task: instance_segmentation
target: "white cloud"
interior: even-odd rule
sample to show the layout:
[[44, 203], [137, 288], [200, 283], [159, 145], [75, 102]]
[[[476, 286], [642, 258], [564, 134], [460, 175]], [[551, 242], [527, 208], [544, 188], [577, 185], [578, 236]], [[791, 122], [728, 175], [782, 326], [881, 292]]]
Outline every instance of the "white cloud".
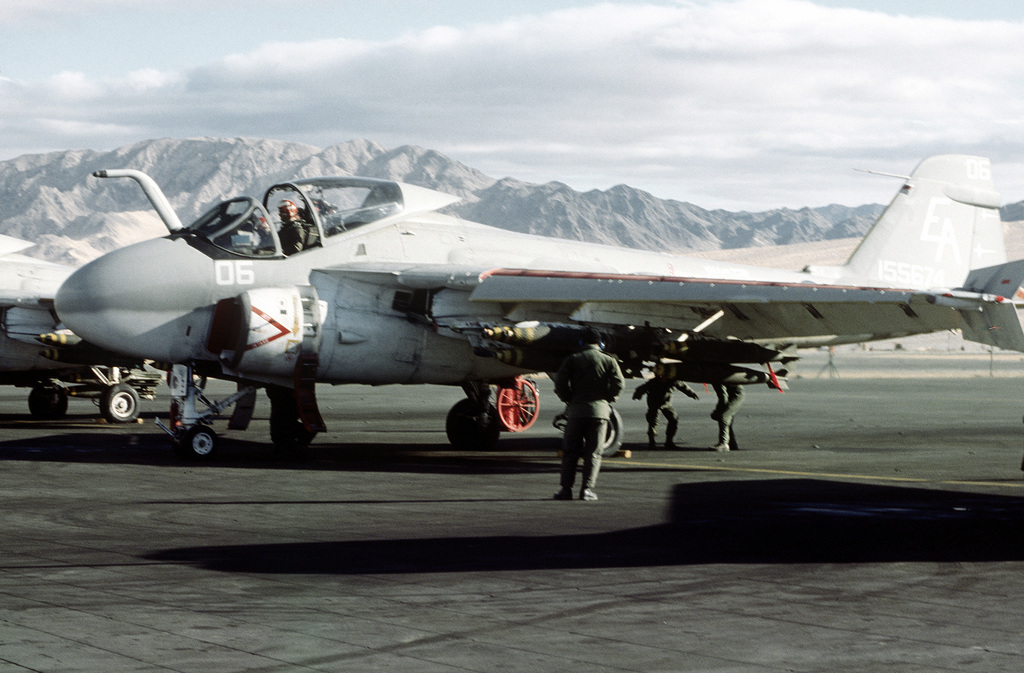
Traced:
[[825, 8], [803, 0], [742, 0], [674, 5], [605, 4], [516, 17], [497, 22], [404, 31], [387, 40], [323, 39], [307, 42], [267, 42], [191, 70], [140, 69], [115, 78], [96, 79], [69, 71], [40, 81], [0, 81], [0, 123], [18, 130], [1, 153], [125, 143], [151, 137], [256, 135], [325, 145], [362, 136], [389, 145], [412, 143], [437, 149], [495, 175], [537, 180], [559, 179], [581, 189], [624, 183], [707, 206], [752, 207], [886, 200], [886, 189], [850, 173], [854, 165], [905, 172], [927, 153], [966, 152], [993, 155], [997, 180], [1008, 197], [1024, 198], [1024, 176], [1012, 175], [1022, 162], [1011, 149], [1024, 139], [1024, 85], [1017, 74], [1024, 59], [1024, 23], [887, 16], [879, 12]]
[[90, 79], [81, 73], [68, 71], [59, 73], [45, 81], [39, 89], [40, 94], [46, 99], [56, 102], [91, 102], [101, 96], [105, 95], [106, 87], [100, 82]]

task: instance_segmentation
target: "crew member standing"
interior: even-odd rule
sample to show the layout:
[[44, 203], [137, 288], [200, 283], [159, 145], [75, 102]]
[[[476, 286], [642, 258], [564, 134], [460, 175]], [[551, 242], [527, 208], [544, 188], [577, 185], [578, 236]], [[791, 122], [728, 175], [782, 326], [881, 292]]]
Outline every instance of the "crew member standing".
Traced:
[[718, 398], [718, 403], [711, 415], [712, 419], [718, 421], [719, 431], [718, 443], [710, 447], [710, 450], [719, 451], [729, 451], [738, 449], [733, 423], [734, 418], [742, 403], [744, 395], [743, 386], [736, 384], [714, 384], [713, 387]]
[[563, 438], [563, 455], [561, 469], [561, 489], [553, 496], [559, 500], [571, 500], [578, 462], [582, 457], [583, 463], [582, 485], [579, 498], [583, 500], [598, 500], [594, 488], [600, 468], [602, 445], [612, 410], [611, 404], [617, 399], [624, 386], [624, 378], [616, 359], [602, 351], [600, 333], [590, 328], [584, 337], [582, 350], [564, 360], [555, 377], [555, 393], [566, 405], [566, 425]]
[[664, 376], [659, 374], [638, 387], [633, 394], [633, 399], [639, 400], [646, 394], [648, 410], [646, 416], [648, 427], [648, 448], [653, 450], [656, 446], [657, 429], [660, 415], [664, 415], [667, 424], [666, 433], [665, 449], [672, 449], [676, 448], [673, 441], [678, 427], [678, 415], [672, 404], [672, 392], [677, 390], [696, 400], [700, 397], [693, 389], [683, 382], [671, 380]]

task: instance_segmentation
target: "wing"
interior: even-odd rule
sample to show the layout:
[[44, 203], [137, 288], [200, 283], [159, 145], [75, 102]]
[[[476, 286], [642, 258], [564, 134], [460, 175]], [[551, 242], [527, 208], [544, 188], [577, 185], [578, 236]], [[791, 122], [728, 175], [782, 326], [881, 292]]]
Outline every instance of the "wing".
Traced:
[[0, 235], [0, 336], [39, 347], [36, 336], [56, 330], [57, 322], [52, 309], [53, 298], [60, 284], [71, 273], [72, 269], [52, 263], [23, 256], [18, 253], [34, 244], [19, 239]]
[[[484, 274], [471, 296], [473, 302], [499, 303], [506, 308], [506, 317], [514, 322], [558, 315], [567, 321], [622, 326], [648, 326], [689, 332], [721, 312], [721, 316], [702, 328], [706, 335], [780, 345], [813, 346], [898, 337], [960, 327], [960, 316], [951, 296], [924, 291], [798, 283], [763, 282], [632, 275], [577, 273], [508, 269], [498, 269]], [[959, 297], [961, 302], [985, 303], [986, 295]]]
[[[984, 324], [991, 316], [1003, 315], [1007, 325], [987, 324], [988, 331], [1009, 328], [1023, 305], [986, 291], [931, 291], [803, 283], [793, 283], [517, 269], [485, 269], [474, 266], [387, 264], [383, 265], [349, 265], [317, 271], [334, 277], [390, 287], [398, 291], [430, 293], [432, 302], [420, 301], [425, 316], [441, 324], [497, 319], [505, 323], [544, 322], [624, 328], [649, 327], [684, 333], [699, 328], [703, 335], [783, 346], [808, 347], [892, 338], [964, 327], [968, 322]], [[447, 299], [440, 290], [449, 290]]]
[[583, 325], [597, 326], [605, 337], [606, 349], [619, 357], [628, 376], [641, 376], [644, 370], [666, 365], [669, 378], [700, 382], [766, 383], [780, 386], [770, 366], [765, 373], [749, 369], [743, 365], [789, 362], [798, 348], [866, 341], [951, 329], [970, 324], [977, 330], [993, 318], [1015, 323], [1019, 335], [1018, 306], [996, 295], [971, 291], [939, 292], [803, 283], [767, 282], [516, 269], [485, 269], [447, 265], [392, 265], [354, 265], [320, 270], [336, 282], [361, 284], [371, 289], [364, 295], [386, 300], [392, 308], [446, 336], [470, 340], [476, 355], [532, 371], [553, 371], [566, 355], [578, 349]]
[[46, 261], [27, 257], [18, 253], [34, 244], [7, 236], [0, 235], [0, 306], [24, 306], [35, 307], [40, 301], [51, 302], [60, 285], [73, 269]]

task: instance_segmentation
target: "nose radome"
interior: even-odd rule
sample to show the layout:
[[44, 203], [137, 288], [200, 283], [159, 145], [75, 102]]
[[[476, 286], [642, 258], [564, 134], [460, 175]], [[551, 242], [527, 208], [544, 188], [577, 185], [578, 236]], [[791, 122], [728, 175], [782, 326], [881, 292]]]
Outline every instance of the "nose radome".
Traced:
[[210, 303], [209, 290], [201, 283], [211, 276], [209, 259], [180, 240], [154, 239], [111, 252], [81, 267], [64, 282], [55, 297], [55, 311], [67, 328], [91, 343], [120, 354], [158, 360], [179, 349], [177, 330], [182, 318]]
[[123, 277], [119, 279], [115, 273], [116, 265], [106, 258], [100, 258], [75, 271], [60, 287], [55, 297], [55, 309], [62, 322], [76, 334], [93, 343], [105, 347], [123, 335], [115, 334], [116, 324], [111, 326], [110, 317], [113, 309], [121, 302], [119, 294], [125, 283]]

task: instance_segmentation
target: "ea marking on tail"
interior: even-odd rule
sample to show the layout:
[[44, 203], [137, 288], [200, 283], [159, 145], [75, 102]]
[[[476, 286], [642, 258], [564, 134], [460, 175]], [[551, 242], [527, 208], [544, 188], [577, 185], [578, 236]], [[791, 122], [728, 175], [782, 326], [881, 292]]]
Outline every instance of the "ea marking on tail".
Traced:
[[943, 207], [954, 207], [953, 201], [945, 197], [935, 197], [930, 200], [927, 213], [923, 223], [920, 240], [924, 242], [936, 243], [936, 248], [935, 262], [941, 262], [944, 257], [946, 247], [950, 248], [956, 265], [962, 264], [962, 259], [956, 236], [952, 217], [940, 215], [937, 210]]

